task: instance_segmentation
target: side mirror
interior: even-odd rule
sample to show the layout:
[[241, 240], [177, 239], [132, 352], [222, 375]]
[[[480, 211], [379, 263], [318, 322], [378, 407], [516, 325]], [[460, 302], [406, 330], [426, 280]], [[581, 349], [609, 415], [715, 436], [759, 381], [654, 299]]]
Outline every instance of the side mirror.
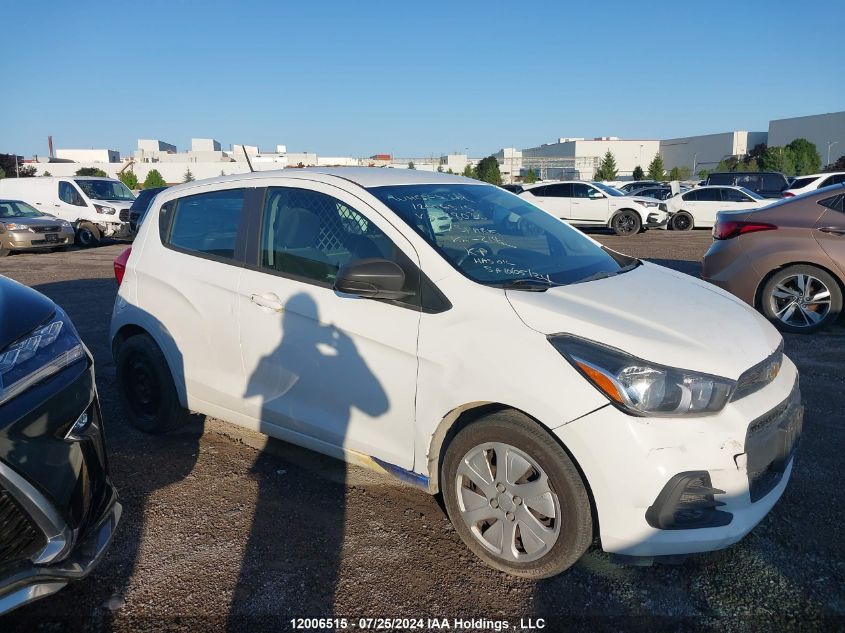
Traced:
[[405, 280], [404, 272], [400, 266], [394, 262], [378, 258], [368, 258], [354, 261], [341, 268], [338, 272], [334, 285], [334, 289], [340, 292], [366, 298], [379, 299], [400, 299], [411, 294], [402, 290]]
[[592, 192], [588, 195], [589, 199], [602, 199], [606, 197], [601, 193], [597, 192], [596, 192]]

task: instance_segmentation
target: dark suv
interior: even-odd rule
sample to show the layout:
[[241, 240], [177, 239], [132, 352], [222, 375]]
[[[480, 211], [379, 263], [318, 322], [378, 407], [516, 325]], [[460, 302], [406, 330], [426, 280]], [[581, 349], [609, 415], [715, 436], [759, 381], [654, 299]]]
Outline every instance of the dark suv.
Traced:
[[766, 198], [780, 198], [785, 190], [789, 188], [789, 182], [783, 174], [778, 172], [718, 172], [709, 174], [705, 185], [737, 186], [746, 188]]
[[46, 296], [0, 275], [0, 614], [61, 589], [69, 582], [86, 576], [102, 558], [116, 527], [122, 510], [108, 474], [105, 443], [92, 359], [66, 314]]
[[168, 187], [156, 187], [142, 190], [138, 195], [129, 209], [128, 220], [130, 224], [130, 230], [133, 235], [137, 232], [138, 226], [143, 219], [153, 200], [156, 195]]

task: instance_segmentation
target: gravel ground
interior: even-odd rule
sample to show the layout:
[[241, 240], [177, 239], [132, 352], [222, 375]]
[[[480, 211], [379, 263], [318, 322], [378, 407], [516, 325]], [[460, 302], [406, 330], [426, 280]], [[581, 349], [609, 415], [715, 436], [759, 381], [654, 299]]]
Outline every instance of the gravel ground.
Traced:
[[[812, 337], [788, 336], [785, 349], [801, 370], [806, 412], [805, 430], [791, 483], [779, 504], [743, 542], [724, 551], [696, 556], [677, 566], [635, 567], [617, 565], [595, 547], [572, 569], [554, 579], [532, 582], [506, 576], [481, 564], [463, 546], [434, 498], [385, 477], [208, 419], [167, 437], [149, 437], [129, 428], [116, 395], [114, 367], [106, 339], [115, 289], [111, 261], [125, 246], [114, 244], [94, 249], [51, 254], [18, 254], [0, 261], [0, 272], [45, 293], [66, 308], [96, 359], [99, 389], [107, 428], [112, 472], [125, 507], [121, 528], [105, 560], [90, 578], [0, 619], [0, 631], [96, 630], [101, 631], [288, 630], [294, 617], [344, 617], [357, 624], [358, 618], [480, 618], [508, 621], [511, 629], [542, 617], [548, 630], [579, 627], [594, 630], [709, 628], [752, 630], [784, 628], [828, 630], [845, 626], [845, 559], [841, 528], [844, 488], [838, 485], [845, 423], [845, 323]], [[628, 239], [598, 234], [596, 238], [614, 248], [695, 275], [711, 237], [705, 231], [680, 234], [652, 231]]]

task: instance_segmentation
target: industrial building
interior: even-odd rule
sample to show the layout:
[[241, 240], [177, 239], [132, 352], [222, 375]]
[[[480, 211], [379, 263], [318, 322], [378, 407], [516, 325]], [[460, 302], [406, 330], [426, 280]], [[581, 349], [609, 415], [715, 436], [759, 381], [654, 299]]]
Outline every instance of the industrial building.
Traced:
[[841, 156], [845, 155], [845, 111], [838, 112], [774, 120], [770, 120], [768, 135], [770, 146], [783, 146], [798, 138], [804, 138], [815, 144], [824, 166], [834, 162]]
[[[521, 172], [523, 176], [528, 170], [532, 170], [545, 180], [557, 178], [591, 180], [603, 157], [609, 150], [613, 155], [617, 165], [618, 175], [621, 179], [630, 178], [635, 168], [639, 166], [645, 170], [659, 150], [660, 141], [652, 139], [624, 139], [613, 136], [590, 138], [560, 138], [555, 142], [521, 150]], [[509, 162], [503, 156], [504, 163]]]
[[746, 154], [757, 145], [761, 143], [767, 143], [767, 132], [733, 131], [729, 132], [661, 140], [659, 144], [659, 151], [667, 170], [677, 167], [686, 167], [690, 169], [690, 173], [695, 174], [702, 169], [712, 170], [721, 161], [732, 156], [741, 156]]
[[107, 163], [119, 163], [121, 159], [119, 151], [106, 149], [58, 149], [56, 152], [56, 158], [63, 160], [76, 162]]

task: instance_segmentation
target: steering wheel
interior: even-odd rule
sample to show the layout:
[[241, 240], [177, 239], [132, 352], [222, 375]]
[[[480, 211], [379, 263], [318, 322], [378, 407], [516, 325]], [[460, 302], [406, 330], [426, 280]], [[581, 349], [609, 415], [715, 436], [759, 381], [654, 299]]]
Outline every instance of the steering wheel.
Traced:
[[482, 242], [478, 242], [470, 246], [469, 245], [465, 246], [466, 252], [458, 257], [455, 263], [458, 267], [462, 267], [467, 260], [473, 257], [493, 257], [494, 253], [493, 249], [489, 244]]

